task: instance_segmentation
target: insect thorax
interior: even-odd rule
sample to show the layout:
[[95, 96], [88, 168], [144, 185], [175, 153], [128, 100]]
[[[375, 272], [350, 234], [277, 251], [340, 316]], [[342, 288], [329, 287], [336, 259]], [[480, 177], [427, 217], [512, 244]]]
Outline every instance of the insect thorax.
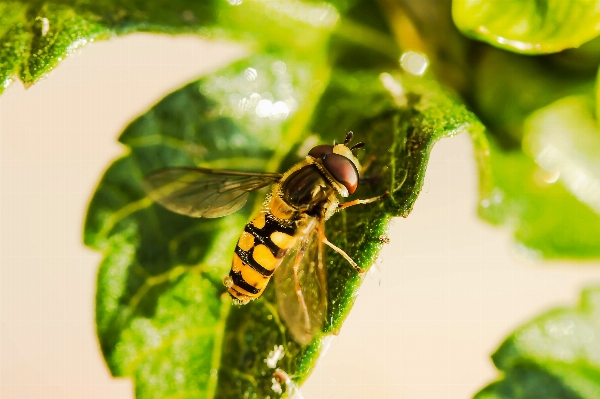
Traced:
[[275, 216], [284, 220], [289, 220], [303, 215], [317, 217], [324, 217], [330, 213], [329, 209], [335, 209], [338, 203], [337, 192], [323, 173], [322, 173], [317, 165], [301, 162], [289, 171], [284, 177], [278, 186], [273, 189], [273, 196], [270, 202], [271, 211]]

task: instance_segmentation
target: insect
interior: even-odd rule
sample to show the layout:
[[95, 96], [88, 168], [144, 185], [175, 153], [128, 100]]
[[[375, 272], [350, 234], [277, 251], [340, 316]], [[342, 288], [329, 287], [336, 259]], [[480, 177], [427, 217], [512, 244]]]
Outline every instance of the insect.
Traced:
[[193, 217], [216, 218], [236, 212], [245, 204], [250, 192], [269, 185], [273, 187], [265, 200], [261, 211], [245, 226], [234, 251], [231, 271], [223, 281], [235, 303], [245, 304], [261, 296], [271, 277], [275, 275], [277, 300], [280, 313], [299, 342], [306, 343], [322, 325], [326, 314], [327, 295], [324, 262], [324, 245], [328, 246], [345, 258], [359, 274], [364, 271], [341, 249], [330, 242], [325, 236], [325, 223], [335, 212], [354, 205], [372, 203], [389, 194], [371, 198], [340, 203], [339, 197], [346, 197], [355, 192], [359, 183], [360, 164], [353, 151], [363, 148], [365, 144], [361, 142], [351, 147], [347, 147], [354, 133], [348, 132], [342, 144], [318, 145], [311, 149], [305, 158], [283, 174], [182, 167], [166, 168], [150, 174], [144, 181], [144, 187], [150, 198], [172, 211]]

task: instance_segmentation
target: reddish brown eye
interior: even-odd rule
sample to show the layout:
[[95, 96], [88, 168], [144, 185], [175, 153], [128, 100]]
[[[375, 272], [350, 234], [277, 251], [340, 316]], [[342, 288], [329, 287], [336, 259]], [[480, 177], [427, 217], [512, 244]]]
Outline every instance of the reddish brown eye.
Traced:
[[309, 151], [309, 155], [313, 157], [318, 159], [322, 159], [325, 156], [333, 153], [333, 146], [324, 144], [323, 145], [319, 145], [314, 147]]
[[347, 158], [341, 155], [332, 153], [327, 155], [323, 160], [323, 165], [336, 180], [345, 186], [350, 194], [353, 194], [357, 188], [359, 176], [358, 172], [354, 164]]

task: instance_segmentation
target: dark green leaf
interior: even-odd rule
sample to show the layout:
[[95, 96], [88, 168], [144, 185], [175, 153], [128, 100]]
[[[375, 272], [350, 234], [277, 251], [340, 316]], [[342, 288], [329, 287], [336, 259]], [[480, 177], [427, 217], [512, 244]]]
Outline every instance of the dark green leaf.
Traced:
[[[357, 197], [368, 197], [382, 193], [387, 188], [394, 194], [381, 205], [356, 207], [333, 217], [327, 224], [330, 239], [349, 253], [363, 269], [367, 269], [375, 260], [381, 246], [380, 236], [385, 233], [391, 216], [408, 215], [422, 186], [426, 163], [432, 144], [440, 138], [466, 130], [481, 128], [474, 116], [452, 98], [443, 93], [434, 83], [405, 76], [396, 80], [390, 75], [369, 73], [348, 74], [335, 70], [330, 84], [323, 96], [313, 118], [312, 131], [320, 133], [321, 141], [329, 142], [344, 135], [338, 134], [352, 128], [357, 138], [367, 142], [366, 157], [375, 155], [377, 159], [369, 171], [381, 180], [376, 186], [359, 188]], [[270, 376], [271, 371], [264, 364], [263, 360], [274, 345], [284, 345], [287, 354], [281, 367], [293, 375], [296, 382], [301, 382], [306, 378], [319, 354], [323, 341], [319, 339], [304, 349], [296, 344], [285, 330], [286, 326], [278, 322], [272, 295], [267, 287], [267, 301], [259, 301], [233, 310], [228, 324], [231, 330], [224, 346], [223, 373], [221, 398], [242, 397], [245, 392], [254, 392], [260, 397], [271, 393], [269, 378], [256, 379], [260, 375]], [[327, 322], [324, 334], [333, 333], [338, 330], [351, 308], [362, 280], [343, 258], [330, 251], [327, 260], [329, 303]], [[238, 372], [249, 369], [256, 380], [244, 379], [240, 386]], [[394, 98], [382, 84], [382, 79], [393, 91], [403, 86], [404, 94]], [[266, 330], [264, 325], [273, 325], [277, 320], [277, 328]], [[262, 342], [258, 348], [255, 342]]]
[[474, 399], [594, 399], [600, 397], [600, 357], [598, 351], [600, 347], [600, 288], [592, 288], [583, 292], [581, 303], [576, 308], [558, 309], [552, 310], [521, 327], [504, 342], [492, 357], [498, 369], [505, 373], [505, 378], [490, 385], [476, 395]]
[[600, 35], [600, 11], [595, 1], [559, 0], [453, 0], [453, 17], [458, 28], [471, 37], [484, 41], [497, 47], [516, 52], [530, 54], [540, 54], [558, 52], [569, 48], [578, 47], [584, 43]]
[[329, 3], [306, 2], [287, 0], [275, 3], [267, 0], [219, 0], [199, 1], [187, 0], [142, 2], [105, 0], [77, 2], [72, 0], [60, 1], [12, 1], [0, 0], [0, 93], [18, 76], [27, 87], [45, 76], [62, 60], [87, 43], [133, 32], [192, 33], [208, 38], [236, 39], [255, 47], [267, 48], [271, 51], [282, 51], [293, 48], [296, 54], [319, 47], [324, 38], [324, 34], [332, 30], [339, 17], [338, 9]]
[[[355, 131], [356, 139], [367, 142], [364, 161], [377, 157], [369, 169], [372, 183], [361, 186], [355, 197], [364, 198], [391, 190], [391, 197], [378, 203], [350, 208], [334, 216], [326, 225], [330, 240], [348, 252], [363, 269], [368, 269], [377, 256], [391, 216], [408, 215], [422, 186], [428, 157], [435, 140], [467, 130], [481, 131], [481, 126], [470, 112], [428, 79], [398, 73], [331, 71], [320, 64], [258, 56], [244, 61], [174, 92], [130, 125], [120, 139], [131, 151], [111, 165], [102, 179], [89, 208], [85, 232], [85, 243], [105, 253], [98, 280], [97, 327], [103, 352], [113, 375], [134, 377], [138, 398], [181, 397], [233, 398], [273, 396], [271, 378], [273, 371], [264, 361], [276, 344], [285, 347], [285, 357], [277, 364], [299, 383], [305, 380], [318, 356], [325, 336], [338, 330], [353, 304], [362, 280], [346, 261], [331, 250], [327, 254], [329, 312], [323, 334], [304, 347], [295, 342], [278, 316], [272, 282], [260, 299], [242, 307], [232, 306], [221, 281], [230, 268], [232, 252], [245, 222], [262, 201], [260, 194], [238, 213], [219, 219], [194, 219], [176, 215], [150, 203], [139, 186], [143, 175], [165, 166], [190, 165], [272, 171], [282, 171], [302, 158], [312, 144], [342, 139], [349, 128]], [[258, 94], [265, 100], [286, 101], [291, 110], [288, 119], [260, 118], [256, 113]]]

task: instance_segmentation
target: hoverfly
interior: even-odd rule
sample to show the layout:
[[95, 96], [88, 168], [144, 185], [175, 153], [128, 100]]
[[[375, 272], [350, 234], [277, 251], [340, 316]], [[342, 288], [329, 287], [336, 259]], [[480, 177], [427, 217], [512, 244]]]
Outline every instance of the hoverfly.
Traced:
[[275, 275], [279, 312], [296, 340], [303, 344], [307, 343], [322, 326], [326, 313], [327, 295], [324, 262], [324, 244], [328, 246], [345, 258], [359, 274], [364, 271], [341, 249], [330, 242], [325, 236], [325, 222], [337, 211], [354, 205], [371, 203], [389, 194], [367, 199], [340, 203], [338, 196], [345, 197], [354, 193], [359, 183], [360, 164], [353, 151], [365, 147], [361, 141], [352, 147], [347, 146], [354, 134], [349, 131], [343, 144], [319, 145], [311, 149], [305, 159], [283, 174], [184, 167], [175, 167], [158, 170], [145, 178], [143, 185], [150, 198], [172, 211], [192, 217], [216, 218], [236, 212], [245, 204], [250, 192], [269, 185], [274, 186], [264, 202], [262, 210], [244, 227], [234, 252], [231, 271], [224, 281], [230, 295], [237, 304], [245, 304], [261, 296], [271, 277]]

